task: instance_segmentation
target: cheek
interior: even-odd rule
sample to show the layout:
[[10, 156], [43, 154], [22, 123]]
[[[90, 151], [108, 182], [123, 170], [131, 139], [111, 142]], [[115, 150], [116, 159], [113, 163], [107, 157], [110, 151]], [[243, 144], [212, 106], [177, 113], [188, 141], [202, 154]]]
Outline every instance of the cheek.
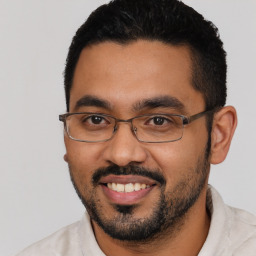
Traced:
[[92, 175], [97, 168], [99, 168], [100, 154], [99, 144], [95, 145], [96, 144], [89, 144], [73, 141], [68, 138], [65, 138], [65, 140], [67, 160], [68, 163], [70, 168], [71, 174], [76, 184], [80, 187], [90, 183]]
[[199, 159], [204, 157], [205, 148], [207, 143], [207, 135], [202, 135], [198, 141], [197, 136], [190, 136], [190, 138], [181, 138], [183, 139], [169, 144], [168, 143], [160, 145], [156, 145], [156, 147], [151, 150], [151, 155], [154, 160], [162, 171], [164, 176], [165, 176], [166, 180], [172, 184], [177, 183], [181, 178], [188, 175], [188, 173], [196, 167]]
[[73, 165], [74, 166], [89, 167], [90, 165], [92, 169], [93, 168], [92, 164], [96, 164], [100, 157], [100, 143], [95, 144], [91, 143], [86, 143], [74, 141], [70, 139], [65, 136], [65, 142], [67, 159], [68, 163]]
[[174, 145], [163, 145], [153, 152], [152, 153], [153, 156], [155, 161], [159, 165], [160, 169], [164, 171], [166, 176], [170, 176], [174, 175], [184, 168], [186, 166], [190, 165], [190, 164], [193, 160], [193, 156], [192, 152], [187, 149], [184, 148], [179, 146], [179, 142], [172, 142], [176, 144]]

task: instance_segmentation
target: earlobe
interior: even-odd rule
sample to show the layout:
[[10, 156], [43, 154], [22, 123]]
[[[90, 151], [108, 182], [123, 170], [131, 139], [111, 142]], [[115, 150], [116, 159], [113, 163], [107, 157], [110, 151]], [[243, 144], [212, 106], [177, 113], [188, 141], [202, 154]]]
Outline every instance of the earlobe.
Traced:
[[64, 161], [68, 162], [68, 158], [67, 154], [68, 153], [64, 154], [63, 158], [64, 160]]
[[231, 142], [234, 133], [237, 125], [237, 116], [235, 108], [231, 106], [226, 106], [228, 107], [224, 107], [215, 114], [213, 121], [211, 137], [211, 154], [210, 161], [212, 164], [216, 164], [220, 163], [224, 161], [227, 155]]

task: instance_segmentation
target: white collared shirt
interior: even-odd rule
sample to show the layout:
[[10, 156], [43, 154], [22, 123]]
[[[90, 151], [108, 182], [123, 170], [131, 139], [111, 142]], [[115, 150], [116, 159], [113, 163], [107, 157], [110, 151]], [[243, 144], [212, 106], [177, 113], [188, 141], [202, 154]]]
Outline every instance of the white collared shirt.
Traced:
[[[221, 197], [213, 187], [209, 186], [209, 191], [211, 194], [208, 198], [207, 205], [211, 215], [211, 222], [209, 232], [206, 240], [198, 256], [256, 256], [256, 217], [248, 212], [225, 205]], [[105, 255], [101, 250], [96, 241], [92, 228], [89, 215], [86, 212], [81, 220], [66, 227], [60, 230], [46, 238], [32, 245], [15, 256], [103, 256]]]

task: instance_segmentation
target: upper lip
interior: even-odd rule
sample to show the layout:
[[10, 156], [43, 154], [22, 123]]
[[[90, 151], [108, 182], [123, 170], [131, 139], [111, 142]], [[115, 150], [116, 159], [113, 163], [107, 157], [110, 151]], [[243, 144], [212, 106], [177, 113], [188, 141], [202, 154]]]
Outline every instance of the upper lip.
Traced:
[[147, 177], [136, 175], [107, 175], [109, 176], [102, 177], [99, 181], [100, 184], [113, 183], [125, 184], [132, 183], [137, 183], [149, 185], [151, 186], [156, 184], [157, 182]]

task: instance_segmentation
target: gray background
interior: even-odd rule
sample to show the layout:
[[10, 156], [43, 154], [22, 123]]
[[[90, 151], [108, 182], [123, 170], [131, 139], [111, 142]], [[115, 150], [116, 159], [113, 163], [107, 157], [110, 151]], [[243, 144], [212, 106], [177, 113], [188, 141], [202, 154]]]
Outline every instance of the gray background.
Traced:
[[[63, 159], [64, 150], [62, 125], [58, 120], [58, 114], [65, 112], [65, 106], [62, 74], [68, 47], [72, 36], [93, 9], [108, 1], [98, 0], [77, 0], [73, 1], [67, 0], [0, 0], [0, 84], [1, 88], [0, 101], [0, 146], [1, 169], [0, 179], [0, 255], [5, 256], [16, 252], [62, 227], [79, 219], [85, 210], [76, 195], [69, 179], [68, 169]], [[256, 213], [256, 204], [255, 200], [256, 190], [255, 152], [256, 140], [256, 85], [256, 0], [186, 0], [186, 2], [204, 15], [207, 19], [212, 20], [219, 29], [227, 51], [229, 68], [228, 73], [228, 104], [236, 107], [238, 112], [239, 124], [228, 156], [225, 162], [217, 166], [213, 166], [210, 181], [221, 193], [225, 201], [229, 204]]]

